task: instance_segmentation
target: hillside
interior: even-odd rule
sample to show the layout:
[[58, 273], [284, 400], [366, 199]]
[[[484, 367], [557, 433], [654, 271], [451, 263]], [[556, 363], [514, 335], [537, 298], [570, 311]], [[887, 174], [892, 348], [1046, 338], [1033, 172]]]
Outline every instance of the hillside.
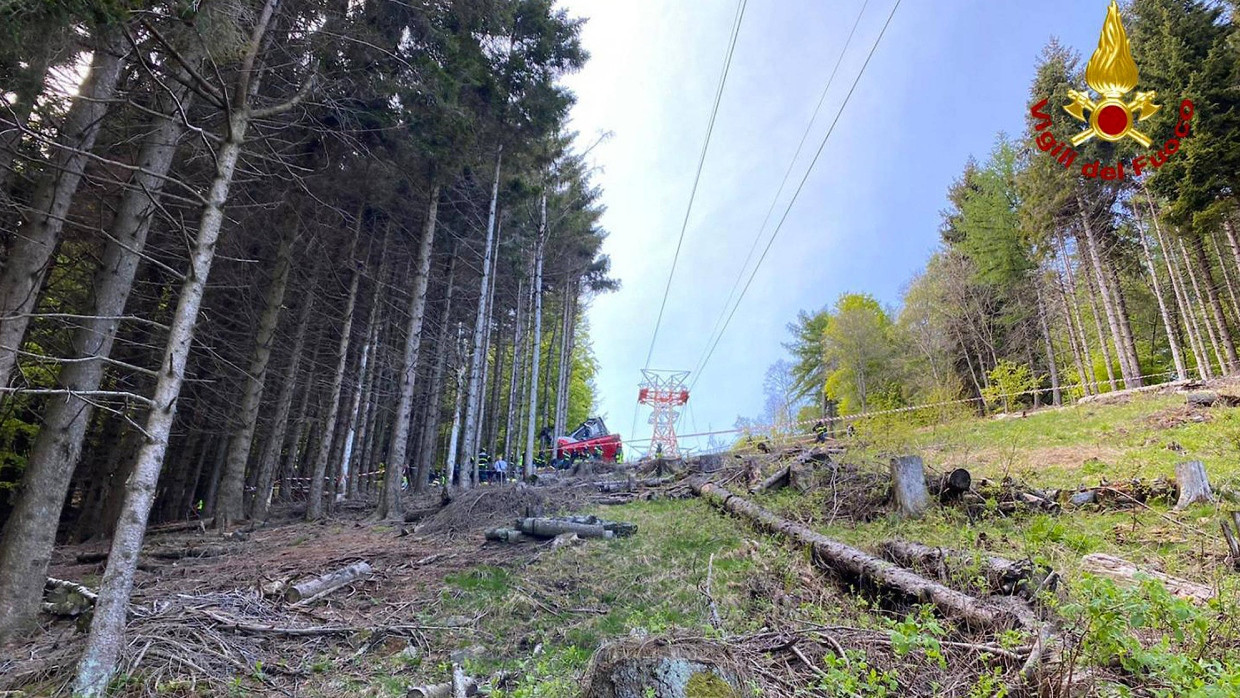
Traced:
[[[228, 534], [153, 529], [142, 557], [124, 657], [123, 695], [265, 694], [403, 696], [413, 687], [450, 682], [454, 663], [496, 696], [579, 696], [600, 646], [609, 662], [673, 653], [728, 670], [763, 695], [962, 696], [1029, 695], [1069, 682], [1074, 695], [1231, 695], [1237, 685], [1237, 631], [1228, 614], [1240, 579], [1219, 529], [1231, 505], [1197, 504], [1182, 511], [1148, 493], [1157, 478], [1173, 478], [1175, 462], [1203, 459], [1216, 492], [1228, 495], [1240, 475], [1237, 440], [1240, 411], [1226, 406], [1189, 407], [1185, 392], [1169, 389], [1007, 418], [968, 419], [934, 427], [898, 428], [886, 422], [860, 422], [855, 436], [830, 442], [831, 458], [812, 444], [769, 444], [698, 462], [664, 464], [679, 474], [642, 473], [634, 492], [622, 473], [545, 477], [540, 485], [486, 486], [442, 506], [438, 495], [411, 503], [412, 521], [403, 526], [366, 521], [359, 502], [318, 523], [301, 522], [295, 509], [283, 513], [283, 522]], [[1039, 642], [1021, 622], [984, 628], [954, 621], [952, 612], [816, 565], [785, 537], [769, 535], [691, 494], [704, 481], [721, 483], [766, 509], [839, 542], [873, 553], [892, 540], [963, 551], [922, 572], [989, 605], [985, 556], [994, 555], [1053, 571], [1058, 583], [1008, 589], [1055, 638], [1027, 677], [1020, 673]], [[883, 463], [891, 453], [921, 453], [930, 475], [967, 465], [981, 505], [933, 504], [923, 518], [913, 521], [893, 514]], [[26, 695], [50, 694], [69, 677], [82, 638], [72, 621], [46, 618], [50, 631], [3, 662], [4, 688]], [[635, 523], [637, 534], [611, 539], [508, 543], [487, 542], [482, 533], [521, 516], [558, 510]], [[1205, 586], [1214, 598], [1203, 604], [1177, 599], [1154, 580], [1119, 586], [1083, 571], [1082, 560], [1098, 552]], [[271, 592], [273, 583], [311, 578], [358, 561], [369, 563], [373, 574], [299, 608]], [[58, 548], [50, 573], [91, 586], [99, 580], [101, 547], [85, 545]], [[786, 464], [807, 463], [790, 485], [750, 496], [744, 490]], [[1104, 485], [1122, 493], [1080, 506], [1067, 502], [1077, 489]], [[1011, 492], [1037, 492], [1058, 504], [1008, 506]], [[1225, 395], [1237, 386], [1218, 384], [1209, 387]]]

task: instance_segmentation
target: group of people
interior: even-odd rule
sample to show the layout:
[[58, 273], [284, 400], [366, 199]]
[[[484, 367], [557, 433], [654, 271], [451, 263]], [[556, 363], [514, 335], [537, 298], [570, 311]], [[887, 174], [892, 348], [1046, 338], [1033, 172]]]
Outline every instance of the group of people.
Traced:
[[[480, 450], [476, 458], [479, 483], [496, 482], [503, 484], [507, 482], [509, 477], [509, 463], [501, 452], [493, 461], [485, 448]], [[551, 467], [555, 469], [569, 469], [579, 460], [590, 458], [597, 460], [603, 460], [605, 456], [602, 446], [596, 446], [589, 451], [574, 451], [555, 458], [548, 464], [545, 453], [540, 452], [534, 456], [534, 465], [536, 469]], [[442, 485], [444, 476], [443, 471], [436, 471], [432, 476], [432, 481]], [[617, 463], [623, 463], [623, 451], [618, 447], [615, 459]], [[407, 489], [407, 479], [402, 485], [402, 489]], [[457, 477], [462, 475], [458, 472]]]

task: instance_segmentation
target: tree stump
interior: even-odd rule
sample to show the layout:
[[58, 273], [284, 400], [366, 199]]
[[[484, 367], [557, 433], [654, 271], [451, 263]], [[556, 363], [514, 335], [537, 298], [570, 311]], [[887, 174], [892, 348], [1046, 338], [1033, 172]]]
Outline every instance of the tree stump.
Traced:
[[920, 456], [900, 456], [891, 460], [891, 470], [895, 502], [899, 513], [904, 516], [917, 518], [924, 514], [929, 505], [929, 496], [926, 484], [924, 466]]
[[1195, 503], [1203, 502], [1211, 503], [1215, 501], [1203, 462], [1199, 461], [1186, 461], [1176, 465], [1176, 477], [1179, 489], [1179, 499], [1175, 508], [1181, 510]]
[[1212, 407], [1219, 399], [1219, 394], [1211, 391], [1198, 391], [1189, 393], [1186, 397], [1187, 404], [1194, 407]]
[[606, 646], [597, 652], [586, 680], [582, 698], [742, 698], [742, 679], [729, 667], [737, 664], [728, 658], [726, 648], [699, 642], [678, 643], [633, 639]]

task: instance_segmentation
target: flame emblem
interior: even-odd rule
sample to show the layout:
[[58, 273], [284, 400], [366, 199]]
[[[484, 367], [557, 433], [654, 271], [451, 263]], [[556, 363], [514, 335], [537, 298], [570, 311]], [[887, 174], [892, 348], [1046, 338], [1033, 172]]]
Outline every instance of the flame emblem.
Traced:
[[1102, 97], [1097, 102], [1085, 94], [1072, 89], [1067, 93], [1072, 102], [1064, 107], [1066, 112], [1077, 119], [1088, 124], [1089, 128], [1073, 137], [1070, 142], [1076, 147], [1094, 136], [1111, 143], [1130, 137], [1144, 147], [1149, 147], [1153, 141], [1135, 128], [1135, 123], [1147, 119], [1159, 110], [1160, 106], [1153, 103], [1155, 92], [1137, 92], [1132, 102], [1124, 102], [1123, 97], [1135, 88], [1139, 79], [1137, 66], [1132, 57], [1128, 39], [1116, 0], [1111, 0], [1097, 48], [1087, 64], [1085, 76], [1088, 86]]

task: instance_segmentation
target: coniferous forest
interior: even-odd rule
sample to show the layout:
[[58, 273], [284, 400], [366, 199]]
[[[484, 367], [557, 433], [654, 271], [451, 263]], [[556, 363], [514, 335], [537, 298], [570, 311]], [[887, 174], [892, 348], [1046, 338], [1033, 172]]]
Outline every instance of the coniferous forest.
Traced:
[[573, 97], [557, 81], [588, 59], [578, 40], [580, 23], [545, 0], [452, 2], [26, 0], [0, 8], [0, 84], [8, 101], [0, 117], [0, 229], [4, 244], [0, 292], [0, 466], [0, 644], [32, 625], [41, 603], [50, 554], [55, 543], [110, 538], [112, 548], [76, 690], [97, 695], [113, 671], [145, 526], [196, 517], [223, 531], [240, 520], [264, 520], [274, 503], [301, 501], [311, 521], [362, 495], [377, 503], [375, 518], [400, 522], [402, 487], [420, 491], [436, 478], [472, 485], [478, 450], [507, 453], [512, 463], [531, 468], [539, 431], [583, 419], [591, 407], [594, 364], [581, 308], [591, 295], [616, 287], [601, 249], [599, 194], [564, 125]]
[[[789, 325], [788, 355], [765, 372], [766, 412], [700, 452], [676, 441], [677, 410], [704, 395], [682, 371], [647, 371], [638, 399], [650, 411], [650, 440], [605, 429], [587, 313], [594, 298], [621, 289], [604, 249], [602, 163], [614, 164], [588, 133], [594, 93], [567, 78], [586, 67], [595, 31], [555, 0], [0, 0], [0, 694], [27, 696], [538, 696], [542, 698], [1130, 696], [1211, 698], [1240, 692], [1240, 415], [1240, 0], [1111, 1], [1096, 58], [1051, 39], [1029, 62], [1029, 93], [988, 153], [967, 160], [921, 228], [936, 248], [890, 306], [864, 291], [817, 299]], [[786, 25], [762, 24], [737, 0], [701, 150], [651, 149], [636, 189], [669, 225], [667, 283], [651, 285], [649, 365], [672, 291], [705, 266], [686, 262], [673, 283], [705, 163], [766, 141], [710, 147], [717, 116], [740, 103], [757, 40], [782, 51]], [[614, 64], [626, 20], [688, 16], [627, 2], [594, 46], [607, 90], [637, 75], [639, 108], [665, 115], [702, 100], [686, 81], [669, 97], [635, 57], [697, 55], [728, 15], [703, 3], [700, 24], [659, 26]], [[875, 52], [909, 50], [883, 37], [902, 4], [862, 2], [839, 56], [865, 56], [766, 244], [769, 250], [857, 87], [882, 91], [866, 68]], [[685, 209], [665, 206], [682, 173], [694, 173]], [[617, 240], [650, 258], [639, 229], [618, 215], [608, 224], [637, 231]], [[689, 133], [652, 118], [663, 141]], [[728, 312], [699, 366], [705, 366], [733, 316]], [[1139, 136], [1112, 130], [1117, 107]]]

